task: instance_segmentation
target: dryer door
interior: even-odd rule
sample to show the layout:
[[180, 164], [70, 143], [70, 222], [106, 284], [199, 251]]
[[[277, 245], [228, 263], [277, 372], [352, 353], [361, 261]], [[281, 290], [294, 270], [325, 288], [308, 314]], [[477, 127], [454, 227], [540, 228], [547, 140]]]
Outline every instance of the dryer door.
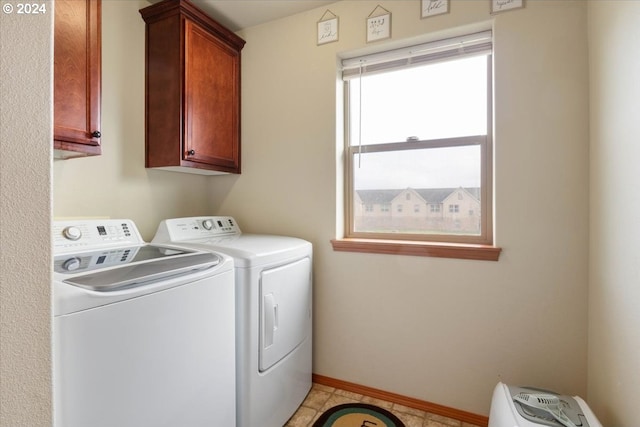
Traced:
[[293, 351], [310, 334], [312, 289], [311, 278], [311, 258], [304, 258], [285, 265], [261, 272], [260, 289], [260, 344], [259, 369], [262, 373]]

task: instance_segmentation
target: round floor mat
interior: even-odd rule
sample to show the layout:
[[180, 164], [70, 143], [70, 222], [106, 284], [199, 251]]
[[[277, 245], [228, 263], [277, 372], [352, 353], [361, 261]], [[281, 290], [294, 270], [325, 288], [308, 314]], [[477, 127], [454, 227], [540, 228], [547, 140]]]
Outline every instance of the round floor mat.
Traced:
[[344, 404], [333, 407], [323, 413], [320, 417], [313, 425], [313, 427], [406, 427], [394, 414], [382, 408], [373, 405], [357, 403], [352, 404]]

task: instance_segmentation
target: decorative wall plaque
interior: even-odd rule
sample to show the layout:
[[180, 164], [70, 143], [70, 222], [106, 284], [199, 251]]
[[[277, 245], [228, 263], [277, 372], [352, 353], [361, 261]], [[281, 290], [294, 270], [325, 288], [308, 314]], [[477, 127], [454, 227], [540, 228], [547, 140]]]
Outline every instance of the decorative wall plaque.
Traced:
[[366, 21], [367, 25], [366, 32], [367, 30], [367, 42], [375, 41], [390, 38], [391, 36], [391, 12], [379, 5], [369, 14]]
[[338, 41], [339, 35], [339, 20], [337, 16], [327, 9], [327, 10], [320, 19], [317, 23], [317, 44], [320, 45], [333, 42]]
[[523, 8], [524, 6], [524, 0], [491, 0], [491, 13], [493, 14], [514, 9]]
[[424, 18], [446, 13], [450, 12], [449, 11], [449, 0], [421, 0], [421, 18]]

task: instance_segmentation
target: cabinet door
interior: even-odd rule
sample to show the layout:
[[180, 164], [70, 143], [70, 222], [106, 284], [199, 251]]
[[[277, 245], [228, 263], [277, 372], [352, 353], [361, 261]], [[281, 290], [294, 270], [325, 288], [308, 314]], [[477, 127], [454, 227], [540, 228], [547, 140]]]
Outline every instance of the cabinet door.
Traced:
[[55, 5], [54, 50], [54, 148], [88, 155], [101, 154], [100, 137], [101, 67], [101, 0], [56, 0]]
[[220, 41], [193, 21], [185, 20], [185, 77], [184, 140], [183, 155], [185, 160], [214, 166], [217, 170], [240, 174], [240, 53]]

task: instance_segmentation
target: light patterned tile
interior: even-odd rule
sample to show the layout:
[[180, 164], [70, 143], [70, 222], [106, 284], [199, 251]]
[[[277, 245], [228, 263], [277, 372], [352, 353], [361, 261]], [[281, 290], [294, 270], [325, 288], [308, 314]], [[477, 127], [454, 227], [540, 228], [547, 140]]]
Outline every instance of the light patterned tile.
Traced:
[[425, 418], [427, 414], [425, 411], [409, 407], [399, 404], [395, 403], [394, 405], [393, 403], [393, 410], [395, 411], [417, 416], [421, 418]]
[[330, 393], [333, 393], [336, 389], [332, 387], [320, 384], [314, 383], [312, 385], [312, 390], [318, 390]]
[[423, 427], [450, 427], [450, 425], [448, 424], [442, 423], [438, 421], [433, 420], [428, 418], [425, 418], [424, 422]]
[[402, 420], [406, 427], [479, 427], [475, 425], [416, 409], [386, 401], [314, 383], [311, 390], [302, 405], [284, 427], [309, 427], [327, 410], [340, 404], [361, 402], [375, 405], [389, 410]]
[[363, 396], [361, 402], [364, 403], [378, 406], [379, 407], [386, 409], [391, 409], [394, 403], [383, 400], [367, 396]]
[[309, 424], [309, 427], [310, 427], [319, 419], [322, 414], [322, 412], [318, 411]]
[[343, 396], [356, 401], [361, 401], [364, 395], [356, 393], [338, 389], [337, 388], [333, 394]]
[[307, 407], [317, 410], [321, 409], [324, 405], [329, 399], [332, 395], [331, 393], [316, 389], [312, 389], [307, 396], [301, 405]]
[[395, 415], [404, 423], [406, 427], [424, 427], [423, 424], [425, 419], [422, 417], [406, 413], [393, 411], [394, 415]]
[[435, 426], [441, 426], [439, 425], [450, 427], [461, 427], [461, 421], [453, 419], [443, 416], [430, 413], [426, 413], [426, 418], [438, 424], [433, 425]]
[[323, 412], [324, 412], [333, 407], [339, 405], [347, 403], [356, 403], [359, 401], [357, 400], [351, 399], [345, 396], [343, 396], [333, 393], [335, 394], [332, 394], [328, 401], [324, 404], [321, 410]]
[[318, 414], [318, 411], [310, 408], [304, 407], [300, 407], [287, 423], [284, 427], [306, 427], [310, 426]]

